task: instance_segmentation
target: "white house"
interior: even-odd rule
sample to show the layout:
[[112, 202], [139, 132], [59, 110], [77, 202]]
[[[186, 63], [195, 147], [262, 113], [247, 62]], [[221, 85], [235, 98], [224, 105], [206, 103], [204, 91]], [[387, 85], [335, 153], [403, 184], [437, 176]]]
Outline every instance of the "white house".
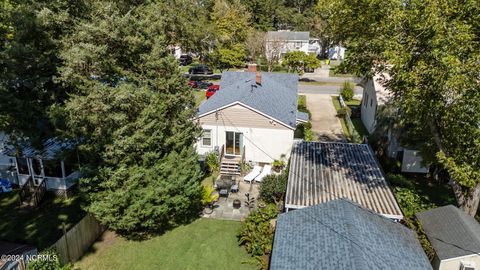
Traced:
[[328, 58], [334, 60], [341, 60], [345, 59], [345, 54], [346, 48], [341, 46], [337, 46], [339, 45], [333, 47], [328, 50]]
[[475, 219], [456, 207], [451, 205], [441, 207], [418, 213], [417, 217], [421, 224], [423, 229], [435, 252], [435, 256], [432, 263], [435, 270], [476, 270], [480, 269], [480, 225]]
[[268, 31], [266, 37], [266, 56], [268, 59], [272, 58], [281, 59], [286, 53], [294, 51], [301, 51], [307, 54], [310, 52], [310, 47], [312, 47], [310, 43], [309, 32], [300, 32], [285, 30], [278, 31]]
[[[361, 105], [361, 119], [368, 132], [371, 134], [375, 131], [377, 125], [377, 121], [382, 108], [388, 102], [391, 97], [391, 93], [386, 89], [384, 85], [390, 78], [388, 74], [385, 73], [376, 75], [372, 78], [365, 79], [359, 84], [364, 88]], [[399, 136], [393, 128], [389, 128], [386, 135], [388, 138], [388, 147], [387, 152], [388, 156], [398, 158], [402, 160], [402, 172], [415, 173], [427, 173], [429, 169], [422, 164], [423, 159], [420, 155], [419, 151], [405, 148], [401, 146], [398, 137]]]
[[388, 79], [388, 75], [377, 75], [372, 78], [364, 79], [360, 84], [364, 88], [361, 106], [361, 119], [365, 127], [369, 133], [373, 133], [374, 130], [377, 123], [377, 114], [379, 111], [379, 107], [383, 106], [388, 100], [390, 96], [390, 94], [387, 89], [383, 85], [384, 81]]
[[294, 74], [256, 72], [256, 65], [249, 65], [249, 72], [223, 72], [220, 86], [220, 90], [210, 98], [201, 104], [198, 110], [197, 119], [203, 130], [203, 135], [196, 145], [199, 155], [203, 156], [209, 152], [214, 151], [219, 151], [223, 163], [238, 163], [242, 161], [254, 164], [265, 164], [270, 163], [284, 155], [289, 156], [293, 142], [297, 121], [302, 122], [308, 121], [308, 116], [297, 111], [298, 76]]
[[34, 186], [39, 186], [44, 185], [47, 190], [59, 195], [67, 195], [67, 193], [78, 181], [79, 173], [74, 166], [76, 162], [76, 156], [72, 152], [75, 146], [72, 142], [65, 141], [55, 138], [51, 138], [44, 142], [42, 149], [37, 149], [28, 143], [24, 143], [19, 149], [12, 147], [8, 147], [3, 153], [15, 160], [15, 176], [13, 182], [19, 186], [23, 186], [27, 184]]

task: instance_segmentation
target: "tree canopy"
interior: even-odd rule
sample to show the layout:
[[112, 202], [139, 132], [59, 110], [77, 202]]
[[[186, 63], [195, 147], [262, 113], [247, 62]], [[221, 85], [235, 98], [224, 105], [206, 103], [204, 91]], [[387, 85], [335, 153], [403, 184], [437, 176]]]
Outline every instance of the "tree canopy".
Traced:
[[[421, 141], [421, 148], [425, 158], [442, 165], [450, 174], [459, 205], [472, 216], [476, 213], [480, 197], [480, 87], [479, 83], [480, 57], [479, 25], [480, 9], [477, 1], [447, 1], [427, 0], [397, 1], [358, 0], [354, 1], [332, 0], [327, 2], [326, 8], [329, 12], [326, 19], [335, 35], [347, 48], [348, 56], [342, 68], [359, 75], [370, 76], [375, 73], [388, 73], [390, 78], [383, 83], [393, 93], [392, 104], [396, 107], [398, 123], [407, 131], [403, 134], [415, 135], [417, 141]], [[404, 140], [409, 140], [411, 136], [404, 136]]]

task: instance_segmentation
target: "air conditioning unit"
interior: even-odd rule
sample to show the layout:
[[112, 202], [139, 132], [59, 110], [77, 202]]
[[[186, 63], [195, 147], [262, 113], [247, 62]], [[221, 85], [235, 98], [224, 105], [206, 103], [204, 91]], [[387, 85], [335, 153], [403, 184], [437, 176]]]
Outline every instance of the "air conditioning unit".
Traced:
[[476, 270], [474, 263], [470, 262], [461, 262], [460, 269], [461, 270]]

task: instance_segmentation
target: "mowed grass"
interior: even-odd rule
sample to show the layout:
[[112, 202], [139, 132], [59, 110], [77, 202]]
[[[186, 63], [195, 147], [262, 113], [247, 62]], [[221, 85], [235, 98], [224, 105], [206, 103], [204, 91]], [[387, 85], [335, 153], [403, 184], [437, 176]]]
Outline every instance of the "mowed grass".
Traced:
[[236, 235], [240, 226], [240, 222], [208, 219], [200, 219], [190, 224], [179, 227], [164, 234], [145, 241], [138, 241], [126, 240], [120, 237], [110, 237], [93, 245], [91, 252], [74, 265], [76, 269], [113, 269], [117, 270], [128, 269], [233, 269], [255, 269], [251, 259], [242, 246], [238, 246]]
[[197, 107], [206, 99], [205, 92], [206, 91], [200, 90], [194, 90], [195, 99], [195, 103]]
[[74, 197], [67, 199], [60, 198], [47, 194], [40, 206], [36, 209], [21, 208], [19, 198], [18, 191], [0, 194], [0, 240], [3, 240], [20, 243], [26, 243], [34, 246], [41, 250], [50, 246], [58, 240], [62, 235], [62, 223], [65, 223], [67, 231], [71, 228], [85, 216], [84, 210], [82, 211], [78, 197]]
[[[340, 121], [344, 135], [345, 135], [345, 137], [349, 138], [351, 135], [349, 131], [347, 126], [346, 121], [343, 117], [338, 117]], [[339, 103], [338, 96], [332, 96], [332, 102], [336, 111], [338, 112], [341, 108], [340, 101]]]

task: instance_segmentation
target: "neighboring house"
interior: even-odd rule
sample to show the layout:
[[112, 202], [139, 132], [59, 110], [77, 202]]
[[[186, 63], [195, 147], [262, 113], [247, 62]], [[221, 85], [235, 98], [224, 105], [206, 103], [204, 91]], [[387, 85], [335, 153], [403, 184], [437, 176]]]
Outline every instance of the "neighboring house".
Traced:
[[180, 46], [169, 46], [170, 53], [176, 58], [174, 59], [179, 59], [180, 57], [183, 53], [183, 52]]
[[451, 205], [445, 206], [418, 213], [417, 217], [421, 224], [423, 229], [435, 251], [435, 257], [432, 263], [435, 270], [480, 270], [480, 225], [475, 219], [456, 207]]
[[292, 150], [285, 201], [285, 209], [289, 210], [302, 208], [319, 204], [340, 198], [347, 198], [377, 213], [394, 220], [403, 220], [403, 214], [394, 196], [372, 151], [368, 145], [361, 144], [315, 142], [296, 142]]
[[346, 48], [341, 46], [337, 46], [339, 45], [333, 47], [328, 50], [328, 58], [334, 60], [344, 60], [345, 58], [345, 54]]
[[[75, 144], [71, 142], [62, 141], [56, 138], [51, 138], [44, 142], [42, 149], [37, 149], [33, 147], [28, 143], [24, 143], [19, 149], [13, 147], [9, 147], [3, 153], [15, 159], [15, 168], [17, 176], [14, 183], [20, 186], [28, 184], [36, 187], [44, 185], [47, 190], [53, 192], [58, 195], [67, 195], [67, 192], [78, 182], [79, 172], [73, 167], [77, 160], [75, 155], [71, 151], [75, 148]], [[71, 155], [64, 155], [69, 152]]]
[[[361, 105], [361, 118], [362, 122], [369, 133], [372, 134], [375, 130], [378, 124], [379, 114], [391, 97], [391, 93], [384, 87], [384, 84], [389, 78], [388, 74], [376, 75], [372, 78], [361, 80], [360, 85], [364, 88]], [[415, 173], [427, 173], [428, 169], [422, 162], [422, 158], [417, 150], [407, 149], [401, 146], [399, 140], [400, 132], [392, 127], [389, 127], [385, 135], [388, 141], [388, 146], [386, 150], [388, 157], [397, 158], [402, 161], [402, 172]]]
[[9, 142], [8, 137], [4, 132], [0, 132], [0, 170], [5, 169], [15, 164], [12, 158], [4, 154], [3, 155], [3, 150], [7, 148], [9, 146]]
[[301, 51], [307, 54], [310, 52], [310, 43], [309, 32], [300, 32], [285, 30], [281, 30], [279, 31], [268, 31], [266, 37], [266, 57], [269, 59], [273, 58], [277, 59], [281, 59], [286, 53], [294, 51]]
[[[11, 242], [0, 241], [0, 270], [27, 270], [27, 262], [29, 258], [26, 256], [33, 256], [37, 255], [37, 249], [34, 247], [28, 245], [22, 244], [11, 243]], [[12, 260], [11, 257], [15, 258], [19, 258], [19, 260]]]
[[203, 130], [203, 135], [196, 146], [199, 155], [203, 156], [209, 152], [214, 151], [219, 151], [223, 163], [231, 163], [236, 166], [239, 162], [244, 161], [253, 164], [261, 164], [272, 163], [275, 159], [279, 159], [282, 154], [289, 156], [293, 142], [297, 121], [301, 122], [308, 121], [308, 115], [297, 111], [298, 76], [294, 74], [256, 72], [256, 65], [249, 65], [250, 72], [223, 72], [220, 84], [220, 90], [214, 95], [200, 105], [197, 115], [197, 119]]
[[281, 214], [277, 219], [270, 266], [271, 270], [309, 269], [336, 270], [361, 270], [384, 269], [407, 270], [432, 270], [430, 263], [414, 233], [406, 227], [390, 220], [346, 199], [338, 199], [313, 206]]
[[322, 50], [322, 47], [320, 43], [320, 40], [316, 38], [310, 38], [309, 41], [308, 53], [311, 54], [317, 55], [317, 56], [321, 54]]
[[377, 117], [379, 112], [381, 108], [390, 98], [390, 94], [388, 90], [383, 86], [383, 82], [388, 79], [386, 76], [377, 75], [372, 78], [365, 79], [359, 84], [364, 88], [361, 106], [361, 119], [365, 127], [370, 134], [374, 132], [377, 122]]

